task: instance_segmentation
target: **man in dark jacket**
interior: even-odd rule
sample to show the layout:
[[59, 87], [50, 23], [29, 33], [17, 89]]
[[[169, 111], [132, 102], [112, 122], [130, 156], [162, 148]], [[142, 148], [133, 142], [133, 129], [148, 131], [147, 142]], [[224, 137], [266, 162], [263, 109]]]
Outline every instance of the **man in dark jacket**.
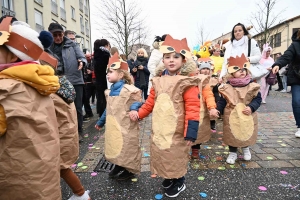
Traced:
[[71, 40], [64, 36], [64, 32], [62, 26], [57, 23], [51, 23], [47, 29], [52, 33], [54, 39], [54, 43], [50, 46], [50, 50], [59, 58], [61, 65], [57, 70], [59, 74], [57, 75], [65, 75], [70, 82], [71, 82], [75, 89], [76, 93], [76, 97], [74, 102], [77, 110], [78, 129], [80, 140], [83, 133], [82, 127], [83, 121], [82, 103], [83, 95], [83, 90], [84, 84], [82, 70], [83, 66], [86, 65], [86, 59], [84, 55], [79, 46]]
[[278, 73], [279, 69], [289, 64], [290, 64], [287, 73], [287, 82], [288, 86], [291, 86], [292, 98], [292, 105], [294, 117], [296, 121], [296, 123], [298, 130], [295, 134], [296, 137], [300, 137], [300, 29], [293, 34], [292, 39], [292, 43], [289, 47], [284, 53], [281, 57], [279, 57], [272, 66], [273, 70], [273, 73]]

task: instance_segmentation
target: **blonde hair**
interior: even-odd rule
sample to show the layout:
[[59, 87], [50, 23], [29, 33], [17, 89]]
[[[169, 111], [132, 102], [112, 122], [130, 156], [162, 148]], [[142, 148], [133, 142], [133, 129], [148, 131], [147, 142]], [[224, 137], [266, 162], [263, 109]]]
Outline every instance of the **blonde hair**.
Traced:
[[129, 85], [133, 84], [132, 79], [130, 73], [126, 70], [120, 69], [116, 69], [116, 70], [119, 74], [122, 73], [123, 73], [123, 77], [122, 80], [124, 80], [126, 84], [130, 84]]
[[[234, 78], [233, 73], [232, 74], [228, 73], [227, 73], [225, 77], [227, 80], [233, 78]], [[251, 72], [249, 71], [251, 70], [246, 69], [247, 75], [248, 75], [252, 76]]]
[[188, 76], [198, 68], [196, 63], [193, 59], [192, 57], [191, 59], [187, 59], [186, 63], [181, 67], [180, 71], [180, 75], [187, 76]]
[[113, 54], [118, 53], [119, 55], [119, 52], [117, 48], [116, 47], [112, 47], [110, 50], [111, 55], [115, 55]]
[[127, 59], [125, 54], [121, 54], [120, 56], [123, 61], [126, 61]]
[[[138, 56], [138, 54], [141, 50], [144, 54], [144, 57], [147, 58], [148, 58], [148, 54], [144, 48], [141, 48], [137, 50], [137, 54]], [[137, 57], [137, 56], [136, 56], [136, 57]]]

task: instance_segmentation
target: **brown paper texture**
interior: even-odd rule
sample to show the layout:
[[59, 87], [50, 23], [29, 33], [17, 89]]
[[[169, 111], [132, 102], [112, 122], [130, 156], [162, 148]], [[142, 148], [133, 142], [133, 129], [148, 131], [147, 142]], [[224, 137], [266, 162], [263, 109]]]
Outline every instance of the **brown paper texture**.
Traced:
[[60, 149], [58, 128], [53, 100], [48, 96], [42, 96], [33, 88], [21, 82], [10, 79], [2, 79], [0, 82], [0, 104], [4, 106], [7, 120], [7, 131], [4, 135], [0, 137], [0, 199], [18, 200], [22, 199], [26, 200], [33, 199], [61, 199], [60, 176]]
[[244, 147], [252, 145], [256, 143], [258, 131], [258, 125], [257, 112], [253, 112], [251, 116], [247, 116], [242, 113], [243, 108], [251, 102], [254, 97], [256, 97], [260, 89], [259, 84], [255, 83], [251, 83], [244, 87], [233, 87], [229, 84], [225, 84], [219, 87], [219, 91], [227, 101], [227, 104], [224, 110], [223, 129], [223, 140], [225, 144], [235, 147]]
[[106, 115], [105, 138], [105, 157], [108, 161], [125, 168], [129, 171], [133, 173], [140, 173], [141, 169], [141, 149], [139, 143], [139, 126], [138, 122], [134, 122], [130, 120], [129, 115], [130, 107], [133, 103], [138, 101], [142, 101], [141, 92], [140, 90], [132, 85], [125, 84], [121, 91], [119, 96], [109, 96], [110, 90], [106, 90], [105, 93], [107, 101]]

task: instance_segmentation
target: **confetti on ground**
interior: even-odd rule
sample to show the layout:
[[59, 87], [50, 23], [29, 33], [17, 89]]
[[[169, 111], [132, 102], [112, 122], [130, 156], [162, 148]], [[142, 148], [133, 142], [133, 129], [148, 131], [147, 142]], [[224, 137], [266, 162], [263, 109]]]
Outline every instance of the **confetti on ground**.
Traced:
[[288, 172], [284, 171], [280, 171], [280, 173], [284, 175], [288, 174]]
[[207, 147], [207, 149], [211, 149], [211, 147]]
[[280, 143], [283, 141], [279, 140], [276, 142]]
[[199, 194], [202, 198], [206, 198], [207, 196], [207, 194], [202, 192]]
[[151, 156], [147, 153], [144, 153], [145, 158], [146, 157], [147, 157]]
[[98, 139], [97, 136], [94, 136], [94, 140], [97, 140]]
[[229, 150], [229, 147], [227, 146], [224, 148], [227, 150]]
[[84, 136], [86, 139], [89, 135], [88, 134], [84, 134]]
[[101, 148], [99, 147], [95, 148], [98, 150]]
[[247, 166], [245, 165], [247, 164], [243, 163], [240, 165], [245, 168]]
[[89, 143], [89, 146], [93, 146], [92, 142], [90, 145]]
[[221, 156], [217, 156], [216, 159], [217, 161], [221, 161], [223, 158]]
[[151, 177], [152, 178], [156, 178], [158, 176], [156, 174], [152, 174]]
[[206, 156], [200, 155], [201, 160], [202, 159], [206, 159]]
[[218, 134], [223, 134], [223, 132], [218, 132]]
[[222, 166], [223, 167], [218, 167], [219, 170], [225, 170], [226, 168]]
[[137, 182], [137, 178], [134, 178], [130, 180], [133, 182]]
[[286, 144], [281, 144], [281, 146], [286, 146]]
[[218, 138], [218, 140], [222, 140], [222, 138]]
[[74, 164], [70, 167], [74, 168], [78, 165], [76, 164]]
[[238, 158], [243, 159], [245, 157], [243, 155], [239, 155]]
[[221, 153], [219, 152], [214, 152], [219, 155]]
[[263, 191], [266, 191], [267, 189], [267, 188], [263, 186], [259, 186], [258, 188]]
[[273, 160], [273, 157], [269, 156], [265, 158], [269, 159], [267, 160]]
[[224, 154], [228, 154], [228, 152], [224, 152]]
[[96, 172], [92, 172], [91, 175], [92, 176], [96, 176], [98, 174]]
[[218, 146], [218, 148], [223, 149], [225, 147], [222, 146]]
[[262, 139], [260, 139], [256, 141], [261, 142], [262, 142]]
[[200, 176], [199, 175], [198, 180], [203, 181], [205, 178], [202, 176]]
[[83, 165], [83, 164], [84, 163], [80, 162], [76, 165], [79, 167]]
[[155, 199], [158, 200], [162, 199], [163, 197], [163, 195], [161, 194], [157, 194], [156, 196], [155, 194]]
[[230, 165], [230, 168], [235, 168], [235, 165]]
[[83, 166], [80, 168], [85, 169], [89, 168], [87, 167], [89, 166]]
[[144, 150], [144, 147], [142, 147], [141, 150]]
[[193, 167], [195, 168], [199, 168], [199, 165], [198, 164], [194, 164]]

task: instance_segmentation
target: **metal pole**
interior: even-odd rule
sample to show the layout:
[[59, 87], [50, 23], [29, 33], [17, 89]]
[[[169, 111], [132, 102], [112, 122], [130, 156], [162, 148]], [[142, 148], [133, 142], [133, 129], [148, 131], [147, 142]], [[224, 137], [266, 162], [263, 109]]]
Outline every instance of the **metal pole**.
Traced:
[[25, 8], [25, 15], [26, 23], [28, 23], [28, 19], [27, 6], [27, 0], [24, 0]]

